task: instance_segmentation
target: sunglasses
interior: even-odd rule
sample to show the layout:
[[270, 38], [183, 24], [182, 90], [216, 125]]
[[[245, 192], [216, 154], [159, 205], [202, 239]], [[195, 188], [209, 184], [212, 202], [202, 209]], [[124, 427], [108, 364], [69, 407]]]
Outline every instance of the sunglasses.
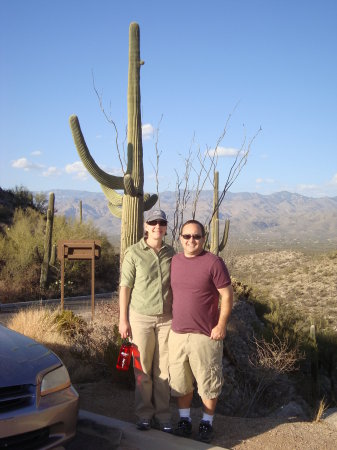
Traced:
[[152, 221], [148, 221], [147, 224], [151, 226], [154, 226], [158, 224], [160, 226], [166, 226], [167, 224], [167, 222], [163, 220], [150, 220]]
[[197, 234], [183, 234], [181, 235], [183, 239], [188, 240], [192, 238], [195, 240], [199, 240], [203, 237], [201, 235]]

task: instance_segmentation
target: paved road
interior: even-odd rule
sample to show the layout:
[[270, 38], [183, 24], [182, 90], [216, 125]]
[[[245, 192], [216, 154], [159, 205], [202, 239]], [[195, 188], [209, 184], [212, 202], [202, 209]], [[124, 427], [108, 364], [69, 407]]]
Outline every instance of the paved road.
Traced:
[[[20, 310], [27, 308], [47, 306], [52, 307], [58, 307], [61, 303], [61, 299], [49, 299], [47, 300], [12, 303], [2, 304], [0, 302], [0, 323], [6, 323], [12, 315], [16, 313]], [[71, 310], [75, 313], [85, 317], [87, 319], [91, 319], [91, 296], [81, 296], [79, 297], [70, 297], [65, 299], [64, 303], [66, 308]], [[96, 305], [102, 302], [111, 302], [112, 297], [112, 293], [106, 293], [102, 294], [95, 294], [95, 305]]]

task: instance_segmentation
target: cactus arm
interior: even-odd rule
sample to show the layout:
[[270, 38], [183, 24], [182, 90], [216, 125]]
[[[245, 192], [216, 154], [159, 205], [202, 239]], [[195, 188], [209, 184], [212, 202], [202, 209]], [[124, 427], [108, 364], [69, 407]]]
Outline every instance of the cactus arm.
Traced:
[[101, 185], [101, 188], [104, 194], [108, 200], [110, 204], [121, 207], [122, 206], [123, 196], [115, 191], [115, 190], [109, 188], [103, 185]]
[[84, 165], [90, 174], [101, 184], [113, 189], [124, 189], [123, 177], [119, 177], [108, 174], [101, 169], [99, 167], [94, 160], [91, 155], [89, 151], [82, 133], [78, 119], [76, 115], [71, 115], [69, 121], [74, 141], [77, 151]]
[[144, 211], [148, 211], [149, 210], [154, 206], [158, 199], [158, 196], [155, 194], [151, 195], [147, 193], [145, 194], [144, 195]]
[[122, 218], [122, 208], [117, 206], [118, 205], [113, 205], [113, 204], [109, 202], [108, 205], [109, 210], [113, 216], [114, 216], [120, 219]]
[[220, 244], [218, 248], [220, 253], [223, 249], [224, 249], [226, 245], [228, 240], [229, 230], [230, 220], [226, 218], [225, 225], [223, 236]]
[[136, 189], [132, 178], [130, 174], [126, 173], [124, 177], [124, 189], [126, 194], [131, 196], [134, 197], [138, 196], [138, 194], [137, 189]]

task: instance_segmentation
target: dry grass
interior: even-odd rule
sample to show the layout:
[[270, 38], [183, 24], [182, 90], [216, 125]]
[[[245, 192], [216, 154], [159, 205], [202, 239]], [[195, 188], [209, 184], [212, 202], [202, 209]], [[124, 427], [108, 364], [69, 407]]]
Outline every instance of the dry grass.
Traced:
[[116, 326], [118, 322], [118, 302], [99, 304], [96, 308], [94, 321], [88, 323], [79, 317], [72, 314], [67, 314], [66, 310], [61, 322], [58, 315], [62, 312], [58, 309], [38, 308], [22, 310], [12, 316], [6, 325], [10, 328], [34, 339], [46, 346], [57, 354], [67, 366], [73, 382], [91, 381], [97, 378], [99, 372], [103, 373], [107, 371], [111, 372], [111, 368], [114, 363], [114, 354], [119, 344]]
[[328, 404], [326, 402], [324, 398], [320, 400], [316, 414], [314, 418], [313, 422], [319, 422], [322, 418], [324, 414], [324, 413], [327, 409], [328, 408]]
[[[233, 276], [252, 287], [257, 294], [281, 302], [282, 306], [294, 308], [315, 323], [319, 323], [322, 329], [337, 331], [337, 253], [310, 255], [295, 251], [271, 251], [245, 255], [238, 255], [230, 260], [230, 269]], [[321, 323], [323, 318], [325, 323]]]
[[66, 337], [60, 332], [56, 323], [55, 322], [55, 317], [58, 312], [55, 308], [55, 310], [43, 308], [30, 308], [32, 309], [21, 310], [10, 319], [7, 325], [10, 328], [52, 348], [54, 346], [58, 347], [62, 345], [68, 345]]

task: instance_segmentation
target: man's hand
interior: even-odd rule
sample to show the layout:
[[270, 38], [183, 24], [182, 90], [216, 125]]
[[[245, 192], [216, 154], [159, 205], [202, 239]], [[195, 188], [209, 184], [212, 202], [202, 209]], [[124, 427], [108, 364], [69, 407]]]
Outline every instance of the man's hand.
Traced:
[[224, 327], [218, 324], [212, 329], [210, 338], [214, 340], [222, 340], [225, 338], [226, 334], [226, 327]]
[[120, 320], [119, 325], [119, 330], [120, 334], [123, 339], [128, 338], [132, 339], [132, 334], [131, 327], [129, 321], [124, 321]]

